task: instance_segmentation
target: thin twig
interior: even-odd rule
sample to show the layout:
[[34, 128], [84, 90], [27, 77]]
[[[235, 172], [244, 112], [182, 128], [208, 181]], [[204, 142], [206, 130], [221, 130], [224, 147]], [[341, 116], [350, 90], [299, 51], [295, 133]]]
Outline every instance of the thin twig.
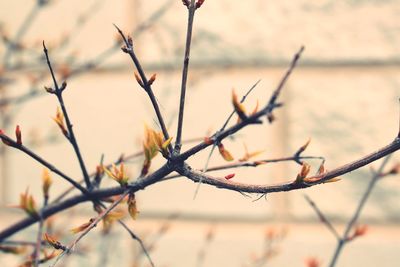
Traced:
[[[197, 170], [204, 173], [209, 172], [224, 170], [228, 169], [232, 169], [244, 167], [257, 167], [263, 164], [270, 163], [277, 163], [291, 161], [297, 162], [298, 159], [302, 160], [304, 159], [308, 159], [313, 160], [311, 159], [320, 160], [324, 160], [324, 157], [314, 156], [302, 156], [298, 157], [294, 156], [290, 156], [292, 157], [287, 157], [268, 159], [255, 160], [255, 161], [236, 162], [222, 165], [210, 167], [207, 170], [203, 169]], [[170, 180], [178, 177], [182, 177], [183, 176], [179, 174], [175, 174], [166, 177], [161, 180], [163, 181]], [[200, 180], [199, 183], [201, 183]]]
[[[116, 52], [120, 48], [120, 44], [117, 42], [111, 46], [107, 48], [91, 59], [81, 64], [70, 72], [69, 77], [76, 76], [79, 74], [82, 74], [97, 67]], [[165, 2], [162, 6], [153, 13], [144, 21], [137, 26], [133, 32], [133, 36], [137, 37], [147, 29], [153, 25], [153, 23], [160, 19], [165, 13], [172, 5], [173, 0], [170, 0]], [[32, 89], [28, 92], [23, 94], [15, 97], [4, 98], [0, 100], [0, 107], [5, 106], [11, 103], [22, 104], [31, 99], [37, 97], [44, 96], [45, 92], [41, 89], [40, 91]]]
[[217, 187], [241, 192], [254, 193], [261, 193], [284, 192], [305, 188], [324, 183], [332, 179], [350, 172], [360, 168], [392, 153], [400, 149], [400, 139], [396, 138], [392, 143], [372, 153], [354, 161], [327, 172], [309, 177], [306, 178], [312, 182], [298, 182], [293, 177], [292, 182], [287, 182], [270, 185], [255, 185], [244, 183], [240, 183], [218, 177], [215, 177], [194, 171], [186, 163], [181, 166], [176, 166], [176, 171], [180, 174], [187, 177], [193, 181], [198, 183], [202, 178], [204, 183]]
[[[249, 124], [253, 124], [258, 121], [261, 116], [270, 114], [276, 108], [281, 106], [276, 102], [280, 94], [283, 87], [287, 81], [296, 65], [304, 49], [303, 45], [299, 50], [294, 56], [290, 66], [281, 80], [278, 86], [274, 91], [267, 105], [263, 109], [256, 113], [250, 116], [233, 126], [221, 132], [218, 132], [213, 135], [212, 138], [213, 143], [218, 143], [223, 139], [233, 134]], [[191, 148], [185, 152], [176, 157], [176, 160], [184, 160], [188, 158], [203, 149], [211, 145], [209, 142], [202, 142], [196, 146]]]
[[304, 198], [313, 209], [318, 216], [320, 220], [330, 231], [336, 238], [338, 240], [340, 240], [340, 236], [336, 229], [335, 229], [331, 223], [322, 212], [315, 203], [308, 195], [304, 194]]
[[63, 253], [58, 256], [56, 260], [51, 267], [55, 267], [59, 261], [63, 256], [72, 252], [74, 248], [80, 240], [90, 232], [93, 228], [97, 226], [97, 224], [121, 202], [129, 193], [129, 190], [125, 190], [123, 194], [122, 194], [106, 209], [100, 213], [84, 231], [71, 243]]
[[87, 189], [82, 186], [77, 182], [70, 177], [65, 174], [53, 165], [23, 145], [18, 144], [13, 140], [7, 136], [3, 134], [0, 133], [0, 139], [1, 139], [6, 142], [11, 146], [23, 152], [41, 164], [67, 181], [74, 187], [81, 191], [82, 193], [87, 194], [89, 193]]
[[91, 184], [87, 170], [76, 139], [73, 130], [72, 124], [69, 117], [67, 110], [65, 106], [62, 93], [66, 86], [65, 81], [62, 87], [59, 87], [52, 68], [47, 49], [43, 40], [43, 50], [46, 57], [47, 64], [48, 66], [53, 80], [55, 92], [63, 113], [68, 131], [68, 139], [72, 146], [78, 159], [81, 170], [85, 181], [86, 187], [89, 190], [91, 190]]
[[[397, 138], [388, 145], [370, 154], [350, 163], [344, 165], [325, 173], [311, 177], [316, 180], [311, 183], [297, 183], [291, 182], [269, 185], [253, 185], [233, 182], [225, 179], [208, 176], [201, 173], [194, 172], [190, 167], [179, 162], [173, 164], [169, 163], [164, 165], [154, 172], [142, 179], [131, 182], [128, 186], [133, 193], [143, 189], [152, 184], [159, 182], [163, 178], [175, 170], [181, 174], [196, 182], [200, 181], [200, 175], [205, 183], [217, 187], [239, 192], [256, 193], [260, 193], [285, 192], [313, 186], [323, 183], [331, 179], [355, 170], [373, 162], [394, 152], [400, 150], [400, 138]], [[54, 214], [70, 208], [80, 203], [88, 201], [92, 201], [92, 199], [100, 199], [120, 194], [124, 192], [123, 188], [118, 187], [94, 190], [88, 195], [81, 195], [75, 196], [50, 206], [42, 212], [45, 219]], [[27, 217], [14, 224], [0, 232], [0, 242], [5, 239], [38, 221], [38, 219], [33, 217]], [[261, 114], [252, 116], [263, 116]]]
[[379, 168], [373, 175], [368, 185], [366, 190], [362, 196], [354, 213], [352, 217], [347, 224], [343, 234], [339, 239], [333, 256], [329, 265], [329, 267], [334, 267], [336, 264], [342, 250], [349, 240], [349, 236], [350, 232], [353, 228], [357, 221], [376, 183], [382, 177], [381, 175], [391, 156], [390, 154], [384, 158]]
[[177, 129], [176, 140], [174, 149], [176, 154], [179, 154], [182, 144], [181, 144], [183, 124], [184, 114], [185, 97], [186, 93], [187, 81], [189, 66], [190, 52], [192, 36], [193, 22], [196, 9], [195, 0], [191, 0], [188, 9], [188, 18], [186, 38], [186, 42], [185, 49], [183, 66], [181, 87], [179, 107], [178, 124]]
[[[212, 147], [208, 156], [204, 167], [202, 171], [203, 172], [207, 172], [210, 160], [215, 149], [217, 145], [217, 143], [215, 142]], [[225, 130], [229, 122], [235, 113], [235, 110], [233, 110], [228, 117], [221, 128], [217, 131], [217, 134]], [[243, 103], [246, 99], [247, 97], [259, 83], [262, 80], [258, 80], [246, 93], [242, 98], [240, 102], [241, 103]], [[202, 181], [200, 181], [197, 186], [194, 195], [194, 199], [195, 199], [197, 195], [201, 185]]]
[[[134, 51], [133, 45], [131, 39], [125, 37], [124, 33], [114, 24], [115, 28], [116, 28], [123, 39], [126, 47], [126, 49], [123, 48], [123, 51], [129, 54], [135, 66], [139, 73], [142, 83], [142, 87], [144, 88], [150, 99], [152, 104], [162, 131], [165, 140], [168, 140], [170, 137], [167, 129], [161, 112], [155, 96], [151, 87], [151, 84], [147, 78], [141, 65]], [[168, 147], [170, 152], [172, 152], [172, 147], [170, 144]]]
[[34, 264], [35, 267], [39, 266], [40, 258], [40, 254], [42, 243], [42, 237], [44, 222], [45, 220], [43, 219], [42, 212], [47, 206], [48, 204], [48, 195], [45, 194], [44, 197], [44, 202], [42, 210], [39, 213], [39, 223], [37, 236], [37, 240], [34, 252], [33, 260]]
[[33, 24], [33, 22], [39, 13], [39, 12], [44, 5], [45, 4], [41, 4], [41, 1], [36, 1], [35, 5], [34, 5], [25, 18], [18, 30], [14, 38], [9, 42], [4, 55], [3, 60], [3, 64], [7, 69], [9, 66], [9, 59], [11, 56], [13, 51], [14, 51], [20, 40], [23, 36]]

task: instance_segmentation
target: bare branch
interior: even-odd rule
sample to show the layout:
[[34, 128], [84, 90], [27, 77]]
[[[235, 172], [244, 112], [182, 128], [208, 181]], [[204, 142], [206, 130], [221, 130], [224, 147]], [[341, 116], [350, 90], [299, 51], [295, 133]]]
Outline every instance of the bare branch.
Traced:
[[313, 200], [307, 195], [305, 193], [304, 197], [305, 199], [308, 203], [313, 209], [318, 216], [320, 220], [330, 231], [339, 241], [340, 237], [338, 233], [331, 223], [326, 217], [320, 210]]
[[192, 33], [194, 17], [196, 9], [195, 0], [191, 0], [188, 9], [188, 18], [186, 38], [186, 43], [185, 47], [184, 60], [182, 74], [181, 89], [179, 107], [178, 124], [177, 129], [176, 140], [174, 149], [176, 154], [180, 154], [183, 125], [184, 113], [185, 97], [186, 93], [187, 81], [189, 66], [190, 51], [191, 45]]
[[88, 190], [91, 190], [91, 184], [87, 170], [84, 162], [76, 139], [73, 130], [72, 124], [69, 118], [64, 102], [62, 94], [64, 89], [67, 87], [65, 81], [60, 88], [58, 84], [53, 71], [46, 46], [43, 40], [43, 48], [46, 59], [53, 81], [55, 89], [55, 95], [56, 95], [62, 110], [68, 130], [68, 139], [72, 146], [78, 159], [81, 170]]
[[[170, 137], [167, 129], [162, 115], [155, 96], [151, 87], [152, 82], [148, 80], [140, 63], [134, 51], [132, 40], [130, 38], [126, 38], [123, 32], [114, 24], [115, 27], [118, 31], [124, 41], [125, 45], [122, 49], [125, 53], [129, 54], [135, 66], [139, 73], [142, 82], [141, 86], [144, 88], [150, 99], [159, 122], [162, 131], [164, 136], [164, 140], [168, 140]], [[172, 147], [170, 144], [168, 147], [170, 152], [172, 152]]]
[[392, 154], [388, 154], [383, 160], [377, 172], [374, 173], [368, 185], [366, 190], [362, 196], [354, 213], [352, 217], [347, 224], [346, 228], [343, 234], [339, 239], [333, 256], [329, 265], [329, 267], [334, 267], [336, 264], [342, 250], [345, 245], [349, 240], [350, 231], [352, 230], [356, 223], [374, 187], [379, 180], [382, 176], [383, 171], [389, 160]]

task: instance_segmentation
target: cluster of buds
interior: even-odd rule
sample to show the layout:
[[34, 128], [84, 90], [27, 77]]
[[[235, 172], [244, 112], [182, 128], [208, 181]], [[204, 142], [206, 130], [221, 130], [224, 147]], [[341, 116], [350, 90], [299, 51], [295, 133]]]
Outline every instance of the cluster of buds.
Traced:
[[28, 188], [25, 192], [20, 194], [20, 202], [18, 206], [15, 206], [25, 211], [29, 216], [36, 217], [38, 216], [38, 212], [37, 210], [36, 203], [32, 195], [29, 194], [29, 190]]
[[57, 108], [56, 116], [53, 119], [59, 127], [65, 137], [69, 139], [69, 133], [65, 125], [64, 120], [64, 116], [62, 112], [61, 112], [59, 108]]
[[144, 83], [142, 79], [137, 72], [134, 72], [134, 75], [136, 80], [140, 86], [146, 90], [147, 87], [150, 86], [153, 84], [156, 79], [157, 75], [156, 73], [153, 74], [147, 82], [147, 86]]
[[110, 170], [105, 167], [103, 167], [104, 172], [111, 178], [116, 181], [122, 186], [126, 186], [128, 183], [129, 177], [126, 173], [125, 169], [124, 164], [122, 161], [119, 166], [119, 168], [114, 164], [112, 164], [112, 169]]
[[172, 141], [172, 137], [166, 140], [164, 140], [162, 132], [158, 132], [150, 128], [146, 125], [145, 126], [145, 139], [143, 143], [143, 149], [145, 157], [145, 160], [143, 164], [141, 175], [143, 176], [147, 174], [151, 165], [151, 161], [160, 151], [166, 158], [168, 155], [168, 147]]
[[[200, 8], [202, 6], [205, 1], [206, 0], [197, 0], [195, 3], [195, 5], [196, 9]], [[182, 0], [183, 5], [188, 7], [189, 9], [190, 5], [190, 0]]]
[[[122, 46], [121, 49], [124, 53], [126, 53], [130, 54], [133, 50], [133, 41], [131, 36], [128, 36], [126, 45]], [[118, 27], [116, 27], [120, 33], [121, 36], [124, 40], [124, 37], [122, 31], [120, 31]]]
[[55, 89], [54, 89], [51, 87], [44, 86], [44, 88], [46, 91], [47, 92], [51, 94], [56, 94], [57, 92], [61, 92], [65, 90], [67, 86], [67, 84], [65, 80], [61, 85], [61, 86], [58, 91]]

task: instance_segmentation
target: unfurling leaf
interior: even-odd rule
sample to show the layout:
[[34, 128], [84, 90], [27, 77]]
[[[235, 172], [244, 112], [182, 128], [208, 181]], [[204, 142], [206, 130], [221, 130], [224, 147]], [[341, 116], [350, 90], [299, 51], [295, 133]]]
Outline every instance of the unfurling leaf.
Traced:
[[65, 136], [68, 138], [69, 138], [68, 132], [66, 127], [64, 123], [64, 116], [62, 112], [61, 112], [59, 108], [57, 108], [56, 117], [53, 118], [53, 119], [59, 127], [64, 135]]
[[59, 242], [55, 237], [48, 235], [50, 234], [44, 233], [43, 237], [44, 241], [45, 239], [49, 245], [58, 250], [59, 249], [66, 250], [66, 247]]
[[94, 220], [92, 217], [89, 221], [77, 227], [70, 229], [71, 233], [76, 234], [83, 231], [89, 227], [92, 223]]
[[311, 167], [308, 163], [304, 163], [303, 162], [302, 167], [299, 174], [297, 175], [296, 182], [303, 182], [307, 175], [309, 174]]
[[33, 217], [37, 217], [38, 215], [37, 209], [36, 207], [36, 203], [32, 195], [29, 194], [29, 190], [28, 188], [25, 192], [25, 193], [20, 194], [20, 202], [18, 206], [15, 207], [22, 209], [23, 210], [29, 215]]
[[121, 162], [119, 166], [119, 168], [117, 168], [115, 164], [112, 164], [112, 171], [111, 171], [105, 167], [103, 167], [104, 172], [111, 178], [116, 181], [122, 186], [126, 186], [128, 182], [129, 178], [126, 173], [123, 162]]
[[317, 175], [321, 175], [325, 173], [325, 170], [324, 163], [322, 163], [319, 168], [317, 174]]
[[228, 180], [232, 179], [235, 175], [235, 173], [231, 173], [233, 174], [229, 174], [224, 177], [224, 178]]
[[125, 213], [123, 211], [119, 210], [114, 210], [116, 211], [109, 212], [103, 219], [103, 233], [105, 233], [105, 234], [109, 232], [114, 222], [121, 219], [125, 216]]
[[49, 172], [47, 168], [45, 168], [44, 170], [43, 168], [42, 179], [43, 184], [42, 187], [43, 193], [46, 199], [47, 198], [49, 197], [49, 189], [52, 183], [52, 180]]
[[247, 117], [245, 109], [243, 105], [238, 100], [238, 98], [234, 90], [232, 90], [232, 103], [234, 107], [235, 112], [236, 112], [241, 120], [243, 120], [247, 119]]
[[166, 140], [164, 140], [162, 132], [158, 132], [145, 125], [145, 136], [143, 144], [143, 149], [145, 157], [145, 159], [142, 167], [142, 171], [141, 175], [143, 176], [147, 174], [149, 170], [151, 164], [151, 160], [155, 157], [157, 156], [158, 152], [161, 152], [164, 156], [168, 155], [168, 147], [170, 144], [173, 138], [171, 137]]
[[17, 125], [15, 130], [16, 140], [16, 141], [18, 145], [22, 145], [22, 136], [21, 132], [20, 127], [21, 126]]
[[230, 152], [229, 151], [225, 149], [224, 145], [221, 143], [219, 143], [218, 146], [219, 152], [222, 157], [227, 161], [233, 161], [234, 159]]
[[130, 215], [133, 220], [136, 220], [138, 213], [139, 213], [137, 209], [137, 203], [135, 198], [135, 194], [133, 193], [132, 192], [129, 196], [128, 201], [128, 211]]
[[143, 147], [146, 160], [151, 161], [158, 153], [163, 143], [163, 138], [161, 133], [157, 132], [145, 125], [145, 139], [143, 143]]

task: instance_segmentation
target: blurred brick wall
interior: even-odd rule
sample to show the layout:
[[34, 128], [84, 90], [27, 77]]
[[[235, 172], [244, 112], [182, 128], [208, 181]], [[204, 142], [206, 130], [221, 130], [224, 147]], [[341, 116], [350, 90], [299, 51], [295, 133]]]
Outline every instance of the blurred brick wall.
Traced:
[[[312, 140], [307, 152], [312, 155], [324, 155], [327, 159], [326, 167], [330, 169], [371, 152], [393, 140], [398, 128], [398, 106], [400, 74], [400, 40], [399, 1], [266, 1], [262, 0], [246, 1], [207, 1], [196, 15], [195, 22], [184, 133], [184, 138], [203, 137], [210, 130], [217, 130], [231, 110], [230, 97], [232, 87], [241, 95], [258, 80], [262, 81], [246, 103], [250, 110], [258, 100], [264, 103], [281, 78], [293, 55], [303, 44], [306, 48], [299, 66], [292, 75], [284, 91], [283, 98], [285, 105], [277, 114], [277, 124], [258, 127], [251, 127], [227, 145], [238, 158], [242, 155], [244, 139], [250, 150], [265, 149], [264, 159], [290, 155], [311, 136]], [[343, 221], [351, 214], [369, 179], [370, 171], [366, 168], [345, 176], [340, 183], [319, 186], [303, 191], [270, 195], [264, 200], [253, 202], [239, 194], [216, 189], [203, 185], [197, 198], [192, 200], [196, 185], [182, 178], [156, 185], [138, 194], [141, 216], [145, 218], [161, 218], [176, 211], [189, 220], [232, 220], [262, 222], [266, 220], [315, 222], [315, 216], [303, 198], [303, 193], [308, 193], [330, 217]], [[127, 154], [139, 150], [144, 122], [152, 124], [154, 117], [149, 101], [133, 79], [131, 61], [116, 48], [100, 67], [100, 71], [87, 73], [69, 80], [65, 97], [84, 158], [92, 170], [103, 152], [107, 162], [116, 158], [123, 152]], [[143, 33], [137, 34], [134, 43], [147, 73], [158, 73], [154, 89], [173, 133], [176, 126], [177, 104], [186, 20], [186, 15], [180, 1], [170, 1], [165, 14]], [[116, 33], [111, 23], [115, 23], [125, 30], [131, 30], [151, 16], [165, 2], [136, 0], [132, 1], [100, 1], [95, 13], [62, 53], [54, 55], [54, 60], [60, 62], [72, 53], [77, 56], [76, 64], [95, 58], [114, 44]], [[78, 16], [96, 1], [65, 1], [59, 0], [42, 10], [23, 40], [28, 43], [44, 39], [51, 44], [73, 29]], [[54, 115], [57, 104], [51, 96], [46, 95], [7, 110], [14, 115], [8, 131], [17, 123], [23, 127], [24, 133], [33, 133], [41, 144], [47, 135], [59, 135], [50, 117]], [[2, 193], [6, 203], [15, 203], [20, 192], [28, 186], [32, 192], [39, 192], [41, 167], [25, 156], [8, 148], [7, 155], [6, 177], [2, 177]], [[365, 211], [365, 220], [369, 222], [398, 223], [400, 213], [399, 180], [390, 178], [379, 183]], [[284, 164], [237, 171], [235, 179], [245, 182], [263, 183], [281, 181], [294, 178], [299, 169], [295, 164]], [[50, 145], [42, 144], [34, 150], [74, 177], [80, 177], [79, 167], [70, 146], [60, 138], [56, 143]], [[30, 8], [24, 1], [0, 2], [0, 17], [6, 30], [13, 34]], [[17, 95], [27, 90], [27, 81], [22, 81], [7, 87], [5, 92], [8, 96]], [[204, 153], [191, 162], [195, 167], [202, 168], [208, 153]], [[140, 160], [129, 165], [133, 178], [140, 168]], [[69, 185], [58, 179], [54, 191], [60, 192]], [[43, 66], [43, 62], [38, 59], [30, 61], [33, 67]], [[11, 72], [11, 77], [18, 79], [26, 72]], [[215, 153], [212, 164], [221, 164], [220, 156]], [[35, 53], [40, 53], [40, 47], [34, 47]], [[4, 45], [0, 50], [4, 54]]]

